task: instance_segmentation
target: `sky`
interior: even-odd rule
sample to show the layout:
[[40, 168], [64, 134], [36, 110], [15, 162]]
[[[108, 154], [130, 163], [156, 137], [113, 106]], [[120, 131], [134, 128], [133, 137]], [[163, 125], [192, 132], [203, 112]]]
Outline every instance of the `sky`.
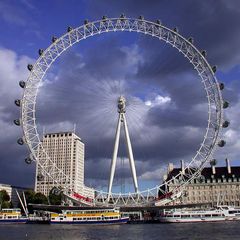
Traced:
[[[135, 33], [118, 33], [104, 34], [82, 41], [61, 55], [45, 76], [37, 98], [37, 123], [40, 136], [43, 132], [72, 131], [76, 123], [76, 132], [85, 144], [85, 184], [104, 190], [108, 183], [117, 119], [117, 98], [123, 94], [127, 100], [127, 119], [135, 160], [137, 173], [141, 190], [159, 184], [169, 162], [178, 166], [181, 159], [188, 161], [194, 156], [202, 141], [207, 125], [207, 102], [204, 91], [197, 74], [189, 63], [179, 52], [160, 41], [151, 37]], [[160, 18], [164, 25], [172, 29], [177, 26], [180, 33], [187, 38], [193, 36], [196, 48], [207, 50], [207, 59], [211, 65], [217, 65], [216, 77], [226, 85], [222, 95], [231, 105], [225, 112], [225, 118], [231, 122], [230, 127], [222, 132], [227, 143], [225, 148], [218, 148], [214, 156], [220, 165], [225, 165], [224, 159], [228, 157], [233, 165], [239, 165], [240, 153], [240, 127], [238, 123], [240, 102], [240, 50], [239, 46], [240, 38], [239, 24], [240, 20], [240, 2], [236, 0], [203, 0], [199, 1], [187, 0], [150, 0], [116, 1], [104, 0], [100, 1], [94, 0], [55, 0], [32, 1], [28, 0], [0, 0], [0, 26], [2, 31], [0, 41], [0, 182], [28, 187], [34, 187], [35, 164], [26, 165], [24, 159], [29, 153], [26, 146], [19, 146], [16, 142], [22, 135], [22, 129], [13, 125], [13, 120], [19, 118], [19, 108], [13, 105], [15, 99], [21, 98], [22, 90], [17, 83], [21, 80], [26, 80], [29, 74], [27, 64], [36, 62], [38, 49], [48, 47], [53, 36], [59, 37], [65, 33], [68, 26], [77, 27], [82, 25], [85, 19], [92, 21], [101, 19], [103, 15], [110, 17], [118, 17], [122, 12], [128, 17], [136, 18], [142, 14], [147, 20], [155, 21]], [[132, 181], [123, 133], [121, 139], [114, 186], [128, 191], [132, 191]]]

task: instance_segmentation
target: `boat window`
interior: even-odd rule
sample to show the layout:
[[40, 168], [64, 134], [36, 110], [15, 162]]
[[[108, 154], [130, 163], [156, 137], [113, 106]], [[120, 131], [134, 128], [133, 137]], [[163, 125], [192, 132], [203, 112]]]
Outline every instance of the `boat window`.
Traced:
[[229, 211], [229, 214], [233, 214], [238, 213], [238, 211]]
[[55, 218], [51, 218], [51, 220], [55, 220]]

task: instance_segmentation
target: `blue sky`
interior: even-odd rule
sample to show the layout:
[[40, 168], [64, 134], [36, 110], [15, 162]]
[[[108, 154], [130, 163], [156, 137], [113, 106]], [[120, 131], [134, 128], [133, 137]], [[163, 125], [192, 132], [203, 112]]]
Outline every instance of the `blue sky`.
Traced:
[[[77, 122], [77, 132], [86, 144], [86, 182], [94, 186], [99, 183], [98, 188], [106, 187], [117, 115], [115, 113], [115, 100], [119, 94], [124, 93], [129, 100], [129, 127], [135, 155], [138, 175], [142, 182], [142, 188], [154, 186], [159, 182], [168, 162], [173, 162], [178, 165], [180, 159], [190, 159], [201, 142], [206, 124], [206, 100], [200, 82], [187, 61], [177, 52], [159, 41], [136, 34], [118, 33], [105, 35], [89, 39], [68, 51], [56, 62], [46, 76], [44, 84], [38, 95], [38, 124], [40, 133], [44, 127], [48, 131], [72, 130], [73, 124]], [[240, 115], [238, 110], [240, 106], [239, 95], [240, 52], [239, 47], [240, 33], [239, 29], [240, 13], [240, 2], [235, 0], [223, 1], [206, 0], [200, 1], [187, 0], [129, 1], [125, 0], [117, 2], [108, 0], [98, 1], [62, 1], [35, 1], [27, 0], [11, 1], [1, 0], [0, 5], [0, 24], [2, 31], [0, 39], [0, 100], [0, 182], [33, 187], [34, 171], [35, 166], [26, 166], [23, 159], [28, 155], [27, 148], [16, 145], [16, 139], [21, 136], [21, 130], [12, 125], [12, 120], [18, 117], [18, 109], [13, 105], [13, 101], [21, 96], [21, 90], [18, 86], [18, 81], [28, 77], [27, 64], [35, 62], [39, 48], [47, 48], [51, 42], [52, 36], [60, 36], [65, 33], [68, 26], [76, 27], [82, 25], [84, 20], [97, 20], [103, 16], [116, 17], [123, 13], [130, 17], [144, 15], [146, 19], [152, 20], [161, 19], [163, 24], [171, 28], [177, 26], [184, 37], [194, 36], [196, 47], [207, 50], [209, 63], [218, 66], [217, 77], [227, 85], [223, 97], [230, 101], [230, 107], [224, 116], [231, 121], [231, 127], [224, 131], [224, 137], [227, 141], [227, 147], [217, 150], [216, 155], [219, 165], [224, 165], [224, 160], [227, 156], [234, 165], [238, 165], [240, 142], [240, 128], [238, 122]], [[126, 157], [126, 150], [122, 144], [120, 156], [124, 159], [124, 171], [118, 166], [118, 184], [124, 176], [127, 186], [132, 183]], [[101, 166], [96, 173], [96, 164]]]

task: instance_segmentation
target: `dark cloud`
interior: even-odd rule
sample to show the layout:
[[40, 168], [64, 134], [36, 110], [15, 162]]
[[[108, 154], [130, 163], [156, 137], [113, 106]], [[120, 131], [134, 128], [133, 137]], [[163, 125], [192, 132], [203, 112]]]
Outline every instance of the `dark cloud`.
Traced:
[[240, 37], [239, 27], [238, 24], [240, 20], [240, 13], [239, 15], [240, 4], [238, 0], [226, 1], [216, 1], [212, 0], [208, 1], [197, 1], [185, 0], [181, 1], [175, 0], [170, 2], [165, 0], [145, 1], [131, 1], [123, 0], [112, 5], [110, 0], [102, 2], [88, 1], [88, 12], [94, 16], [108, 15], [109, 17], [113, 17], [123, 12], [130, 17], [137, 17], [140, 15], [144, 15], [146, 19], [153, 20], [153, 21], [160, 18], [169, 28], [177, 26], [185, 37], [193, 36], [198, 47], [207, 50], [210, 63], [217, 64], [220, 68], [233, 67], [238, 60], [239, 62], [239, 51], [238, 45]]
[[[206, 113], [207, 109], [198, 108], [197, 104], [202, 104], [204, 97], [200, 96], [201, 86], [196, 79], [195, 83], [190, 83], [193, 77], [191, 72], [183, 73], [180, 80], [177, 73], [168, 72], [165, 68], [164, 78], [157, 77], [151, 82], [152, 72], [145, 71], [146, 75], [140, 79], [139, 69], [144, 67], [144, 54], [137, 48], [133, 51], [131, 47], [127, 51], [116, 43], [111, 42], [111, 50], [101, 54], [108, 44], [105, 40], [96, 44], [93, 51], [89, 51], [86, 57], [73, 52], [65, 55], [49, 76], [39, 95], [38, 112], [38, 123], [48, 126], [52, 122], [76, 122], [78, 133], [86, 144], [86, 166], [88, 179], [94, 177], [106, 182], [109, 171], [109, 166], [113, 148], [115, 131], [117, 120], [117, 112], [116, 105], [117, 99], [121, 93], [127, 96], [128, 104], [127, 117], [135, 156], [139, 177], [148, 171], [152, 171], [171, 160], [192, 156], [197, 149], [203, 136], [199, 127], [206, 126], [207, 118]], [[164, 93], [170, 96], [172, 103], [169, 105], [150, 108], [144, 103], [152, 93], [152, 85], [154, 85], [156, 94]], [[119, 153], [120, 157], [127, 158], [126, 147], [122, 137]], [[101, 170], [93, 167], [93, 162], [102, 166]], [[131, 179], [130, 171], [125, 170], [124, 175]], [[135, 57], [135, 64], [132, 58], [128, 59], [130, 54]], [[143, 79], [149, 79], [147, 87]], [[101, 158], [106, 160], [103, 165]]]
[[202, 127], [202, 128], [207, 126], [207, 112], [206, 114], [207, 105], [204, 112], [196, 108], [190, 109], [183, 108], [179, 109], [175, 109], [170, 107], [168, 108], [155, 107], [150, 110], [148, 120], [150, 125], [154, 124], [160, 127], [163, 126], [167, 128], [170, 127], [187, 126], [198, 127]]

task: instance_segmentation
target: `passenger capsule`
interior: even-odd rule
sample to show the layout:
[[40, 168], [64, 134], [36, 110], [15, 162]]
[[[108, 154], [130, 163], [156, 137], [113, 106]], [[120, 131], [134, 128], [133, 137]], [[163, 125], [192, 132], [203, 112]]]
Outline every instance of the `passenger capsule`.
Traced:
[[226, 143], [224, 140], [220, 140], [218, 143], [219, 148], [220, 147], [224, 147]]
[[19, 119], [15, 119], [14, 122], [15, 125], [20, 126], [20, 120]]
[[53, 187], [50, 191], [51, 194], [55, 195], [56, 193], [56, 187]]
[[38, 52], [39, 56], [41, 56], [43, 54], [44, 50], [43, 49], [39, 49]]
[[216, 159], [212, 159], [210, 162], [211, 167], [212, 166], [216, 166], [217, 162], [217, 160]]
[[172, 30], [177, 33], [179, 32], [177, 31], [179, 31], [177, 27], [176, 27]]
[[188, 37], [188, 42], [192, 43], [193, 45], [194, 41], [194, 40], [191, 36], [189, 39]]
[[223, 108], [225, 109], [229, 107], [229, 102], [225, 101], [223, 103]]
[[84, 20], [84, 24], [86, 25], [90, 22], [87, 20], [88, 19]]
[[202, 50], [201, 53], [204, 58], [205, 56], [206, 58], [207, 54], [206, 50]]
[[70, 32], [74, 29], [72, 27], [68, 26], [67, 31], [68, 32]]
[[156, 19], [156, 23], [160, 25], [163, 24], [160, 22], [162, 21], [158, 19], [157, 21]]
[[223, 122], [222, 125], [223, 128], [227, 128], [230, 124], [230, 122], [226, 120], [226, 121]]
[[42, 174], [38, 174], [37, 177], [38, 182], [39, 181], [43, 181], [44, 177]]
[[106, 20], [107, 18], [108, 17], [104, 15], [102, 18], [102, 20]]
[[202, 174], [199, 179], [200, 183], [203, 183], [205, 180], [205, 178]]
[[19, 85], [21, 88], [25, 88], [25, 84], [26, 86], [25, 81], [19, 81]]
[[16, 106], [20, 107], [21, 103], [21, 100], [18, 99], [14, 101]]
[[120, 17], [121, 19], [125, 19], [126, 18], [125, 14], [121, 14]]
[[56, 42], [57, 38], [58, 37], [53, 36], [52, 39], [52, 43]]
[[26, 158], [25, 159], [25, 163], [27, 164], [31, 164], [33, 160], [29, 157], [28, 157]]
[[61, 190], [60, 189], [56, 187], [54, 193], [57, 197], [58, 196], [61, 194]]
[[217, 67], [216, 66], [212, 66], [212, 70], [215, 74], [217, 70]]
[[17, 141], [17, 142], [19, 145], [23, 145], [24, 143], [24, 142], [23, 138], [19, 138]]
[[144, 16], [140, 15], [139, 18], [140, 20], [144, 20]]
[[27, 67], [29, 71], [32, 71], [33, 67], [33, 65], [32, 64], [28, 64]]
[[219, 86], [220, 90], [223, 90], [225, 86], [224, 83], [219, 83]]

